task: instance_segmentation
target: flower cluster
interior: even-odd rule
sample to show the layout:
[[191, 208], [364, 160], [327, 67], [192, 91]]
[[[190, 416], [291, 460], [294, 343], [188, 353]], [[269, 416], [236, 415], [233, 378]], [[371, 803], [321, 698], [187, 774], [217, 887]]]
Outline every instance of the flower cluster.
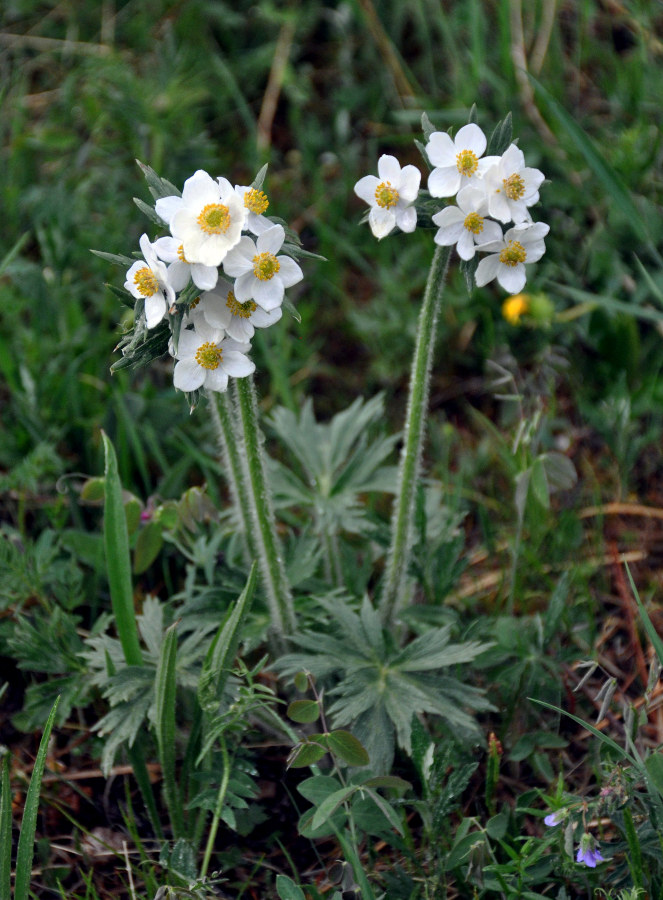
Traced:
[[[460, 128], [454, 139], [447, 133], [430, 130], [425, 148], [426, 156], [432, 167], [428, 180], [428, 192], [432, 198], [454, 198], [456, 203], [445, 206], [431, 216], [438, 229], [433, 240], [440, 246], [455, 246], [459, 257], [468, 264], [477, 252], [487, 254], [474, 269], [475, 284], [482, 286], [494, 279], [510, 294], [520, 294], [526, 282], [526, 265], [538, 261], [545, 251], [544, 239], [550, 230], [547, 224], [533, 222], [529, 210], [539, 199], [539, 188], [544, 180], [543, 172], [525, 165], [524, 155], [515, 143], [509, 143], [501, 155], [485, 155], [488, 142], [482, 130], [474, 122]], [[417, 221], [417, 200], [421, 175], [416, 167], [409, 165], [401, 168], [395, 157], [384, 155], [378, 161], [378, 177], [367, 175], [355, 184], [355, 193], [370, 206], [368, 221], [374, 236], [382, 239], [397, 227], [406, 232], [414, 231]], [[502, 225], [512, 225], [503, 232]]]
[[[265, 215], [269, 202], [262, 190], [263, 169], [252, 186], [233, 186], [225, 177], [213, 178], [201, 169], [185, 181], [181, 196], [147, 167], [143, 167], [155, 200], [152, 218], [170, 229], [170, 235], [158, 237], [153, 243], [145, 233], [140, 239], [141, 258], [132, 263], [127, 272], [124, 288], [136, 300], [135, 315], [144, 345], [149, 342], [147, 332], [167, 321], [170, 331], [167, 347], [175, 358], [174, 387], [191, 394], [200, 389], [225, 392], [229, 377], [246, 377], [256, 369], [248, 357], [255, 328], [265, 328], [281, 320], [285, 290], [303, 280], [302, 270], [292, 257], [282, 252], [286, 239], [285, 228]], [[124, 343], [124, 355], [135, 352], [137, 336]], [[291, 253], [299, 252], [291, 234], [286, 249]]]
[[[598, 846], [598, 842], [592, 834], [584, 830], [580, 838], [577, 850], [576, 858], [576, 862], [583, 864], [591, 868], [595, 868], [597, 864], [605, 861]], [[554, 827], [565, 822], [569, 818], [570, 812], [570, 808], [563, 808], [547, 815], [544, 819], [544, 823], [550, 827]], [[572, 828], [574, 823], [571, 823]]]

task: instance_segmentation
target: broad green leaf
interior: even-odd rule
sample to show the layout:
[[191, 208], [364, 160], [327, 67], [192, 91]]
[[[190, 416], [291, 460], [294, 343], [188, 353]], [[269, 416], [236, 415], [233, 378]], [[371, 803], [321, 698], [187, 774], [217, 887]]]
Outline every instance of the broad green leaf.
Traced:
[[551, 493], [561, 490], [569, 490], [577, 483], [577, 473], [572, 461], [562, 453], [552, 451], [539, 456], [544, 468], [549, 491]]
[[663, 798], [663, 753], [660, 751], [655, 751], [645, 759], [645, 764], [650, 780]]
[[305, 900], [305, 896], [302, 890], [287, 876], [279, 874], [276, 878], [276, 887], [280, 900]]
[[162, 527], [154, 522], [149, 522], [139, 531], [134, 548], [134, 560], [133, 569], [135, 574], [140, 574], [146, 571], [158, 555], [163, 545]]
[[368, 787], [390, 789], [395, 791], [400, 795], [404, 793], [412, 787], [410, 782], [397, 776], [385, 775], [370, 778], [362, 783]]
[[388, 801], [375, 791], [367, 787], [366, 792], [383, 814], [391, 826], [403, 837], [404, 832], [402, 822]]
[[51, 732], [55, 718], [59, 701], [59, 696], [54, 704], [45, 726], [40, 743], [25, 801], [16, 858], [16, 870], [14, 890], [14, 900], [28, 900], [30, 880], [34, 853], [35, 836], [41, 785]]
[[530, 483], [534, 496], [541, 505], [546, 509], [550, 507], [549, 488], [545, 469], [542, 458], [538, 457], [534, 462], [531, 468], [531, 474]]
[[176, 723], [175, 712], [177, 683], [176, 677], [177, 635], [175, 623], [167, 629], [163, 642], [155, 679], [155, 727], [160, 761], [162, 769], [164, 794], [169, 811], [172, 830], [175, 838], [183, 837], [184, 830], [183, 816], [180, 796], [176, 780]]
[[102, 432], [105, 455], [105, 484], [104, 539], [107, 573], [113, 610], [118, 634], [127, 664], [140, 666], [143, 662], [138, 637], [134, 606], [128, 534], [121, 487], [114, 448], [106, 434]]
[[326, 735], [326, 743], [330, 751], [349, 766], [366, 766], [370, 762], [368, 753], [359, 740], [349, 732], [345, 730], [336, 730]]
[[294, 677], [294, 683], [296, 688], [299, 692], [303, 692], [307, 690], [309, 683], [307, 674], [304, 672], [298, 672]]
[[293, 701], [287, 708], [287, 714], [290, 719], [298, 723], [311, 723], [317, 720], [320, 716], [320, 706], [318, 701], [307, 699]]
[[336, 811], [342, 803], [355, 793], [360, 787], [356, 785], [348, 785], [333, 793], [322, 802], [315, 813], [311, 824], [313, 829], [316, 829], [323, 825]]
[[295, 747], [291, 752], [288, 759], [288, 768], [303, 768], [312, 765], [320, 760], [327, 752], [326, 748], [316, 743], [306, 742]]

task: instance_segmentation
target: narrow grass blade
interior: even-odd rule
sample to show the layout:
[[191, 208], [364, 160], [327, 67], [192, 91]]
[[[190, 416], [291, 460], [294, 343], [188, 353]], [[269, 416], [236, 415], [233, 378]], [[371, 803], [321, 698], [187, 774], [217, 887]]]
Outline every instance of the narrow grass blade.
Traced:
[[644, 606], [641, 601], [629, 568], [625, 563], [626, 570], [634, 597], [639, 610], [643, 625], [658, 657], [659, 662], [663, 665], [663, 642], [659, 636]]
[[30, 879], [33, 859], [36, 827], [41, 785], [50, 737], [60, 698], [59, 696], [55, 702], [46, 723], [33, 769], [29, 787], [26, 796], [23, 816], [17, 851], [14, 896], [14, 900], [28, 900]]
[[12, 839], [12, 821], [10, 775], [10, 758], [7, 751], [2, 760], [2, 766], [0, 796], [0, 900], [11, 900], [11, 861]]
[[586, 307], [585, 312], [590, 312], [594, 309], [601, 309], [616, 313], [622, 313], [639, 319], [657, 323], [663, 322], [663, 311], [627, 302], [617, 300], [609, 296], [593, 294], [571, 286], [553, 283], [549, 284], [555, 290], [572, 298], [577, 303]]
[[257, 563], [254, 562], [242, 593], [227, 615], [208, 651], [202, 669], [197, 691], [200, 707], [205, 711], [210, 712], [218, 706], [219, 698], [229, 674], [232, 663], [236, 655], [243, 623], [253, 598], [257, 574]]
[[529, 75], [535, 89], [548, 109], [554, 116], [585, 159], [590, 168], [613, 202], [631, 223], [638, 236], [648, 244], [651, 243], [648, 228], [626, 187], [612, 168], [597, 149], [592, 141], [577, 123], [545, 88], [533, 77]]
[[181, 800], [176, 781], [176, 756], [175, 745], [176, 723], [175, 719], [176, 689], [176, 666], [177, 644], [176, 623], [166, 630], [161, 652], [155, 682], [155, 725], [159, 754], [163, 777], [163, 789], [170, 816], [173, 838], [184, 837], [184, 824]]
[[141, 666], [143, 662], [139, 641], [134, 608], [129, 542], [116, 456], [113, 446], [106, 434], [102, 432], [105, 456], [105, 495], [104, 540], [107, 574], [110, 590], [112, 606], [118, 634], [127, 664]]

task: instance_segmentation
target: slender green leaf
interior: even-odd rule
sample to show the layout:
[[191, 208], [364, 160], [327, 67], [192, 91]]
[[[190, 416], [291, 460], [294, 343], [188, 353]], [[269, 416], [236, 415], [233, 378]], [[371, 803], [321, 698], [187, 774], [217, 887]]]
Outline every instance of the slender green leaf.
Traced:
[[199, 704], [203, 710], [211, 712], [215, 709], [228, 677], [237, 652], [242, 627], [252, 601], [257, 577], [257, 564], [254, 562], [242, 593], [233, 607], [229, 610], [206, 655], [198, 685], [197, 693]]
[[277, 875], [276, 880], [276, 887], [280, 900], [305, 900], [305, 896], [302, 890], [288, 876], [282, 875]]
[[30, 879], [34, 852], [35, 836], [41, 785], [51, 732], [55, 718], [60, 698], [58, 697], [54, 704], [45, 726], [40, 743], [25, 801], [23, 816], [17, 851], [15, 884], [14, 891], [14, 900], [28, 900]]
[[115, 452], [112, 444], [106, 434], [102, 432], [105, 455], [105, 496], [104, 539], [107, 573], [110, 590], [112, 606], [119, 638], [127, 664], [140, 666], [144, 663], [140, 648], [134, 607], [127, 525]]
[[176, 664], [177, 644], [176, 623], [167, 629], [162, 646], [155, 682], [155, 726], [160, 760], [163, 776], [163, 789], [170, 816], [172, 830], [175, 838], [183, 837], [184, 827], [181, 801], [176, 781], [176, 763], [175, 740], [176, 728], [175, 715], [176, 693]]
[[317, 829], [322, 825], [331, 817], [341, 804], [359, 789], [359, 785], [348, 785], [334, 792], [322, 801], [315, 813], [311, 824], [313, 829]]
[[627, 574], [630, 582], [632, 591], [640, 613], [644, 627], [658, 657], [659, 662], [663, 665], [663, 642], [659, 636], [640, 598], [635, 584], [631, 575], [630, 568], [626, 565]]
[[663, 798], [663, 753], [656, 751], [651, 754], [645, 761], [645, 765], [651, 782]]
[[0, 797], [0, 900], [11, 900], [11, 862], [12, 840], [12, 820], [10, 774], [10, 758], [9, 753], [5, 752], [2, 762]]
[[304, 699], [294, 701], [288, 705], [287, 716], [293, 721], [299, 723], [311, 723], [317, 720], [320, 716], [320, 706], [317, 700]]
[[401, 821], [388, 801], [376, 792], [370, 789], [365, 790], [378, 807], [393, 828], [402, 836], [404, 833], [403, 826]]

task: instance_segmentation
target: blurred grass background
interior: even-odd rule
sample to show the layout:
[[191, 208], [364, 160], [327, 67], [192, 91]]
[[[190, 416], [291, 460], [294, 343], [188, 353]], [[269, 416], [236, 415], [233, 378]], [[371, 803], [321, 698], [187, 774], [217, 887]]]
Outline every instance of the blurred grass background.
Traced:
[[[493, 284], [469, 297], [460, 274], [453, 272], [446, 296], [432, 400], [433, 472], [437, 454], [464, 453], [463, 444], [435, 434], [447, 418], [460, 429], [473, 428], [466, 404], [496, 415], [484, 377], [485, 361], [509, 351], [525, 364], [554, 348], [566, 361], [565, 371], [545, 387], [553, 414], [559, 404], [570, 420], [586, 409], [601, 440], [616, 441], [615, 415], [651, 450], [661, 433], [660, 324], [633, 319], [624, 309], [663, 303], [663, 273], [655, 247], [661, 243], [662, 4], [633, 0], [522, 0], [293, 2], [96, 2], [5, 0], [0, 15], [2, 270], [0, 275], [1, 473], [4, 515], [22, 530], [68, 515], [53, 486], [60, 475], [100, 471], [99, 428], [105, 427], [117, 446], [123, 483], [141, 495], [175, 496], [191, 481], [216, 478], [199, 446], [208, 438], [204, 412], [190, 419], [185, 402], [172, 389], [170, 361], [141, 372], [108, 374], [125, 311], [103, 283], [121, 283], [124, 273], [90, 254], [90, 248], [130, 254], [149, 225], [130, 200], [149, 199], [136, 157], [178, 185], [198, 167], [245, 184], [266, 161], [271, 212], [293, 223], [308, 248], [326, 256], [327, 263], [310, 262], [295, 299], [301, 318], [259, 335], [254, 348], [265, 409], [277, 403], [296, 408], [308, 393], [323, 417], [341, 409], [356, 395], [387, 389], [393, 427], [399, 428], [419, 302], [432, 251], [431, 232], [390, 238], [378, 244], [358, 221], [363, 211], [351, 188], [384, 151], [424, 168], [413, 143], [424, 110], [440, 130], [463, 124], [473, 103], [486, 132], [510, 110], [525, 159], [549, 176], [534, 217], [551, 223], [547, 255], [531, 271], [527, 289], [545, 291], [563, 316], [546, 331], [515, 328], [500, 317], [502, 295]], [[633, 475], [631, 439], [611, 451], [627, 480]], [[601, 308], [576, 318], [578, 300], [600, 298]], [[576, 124], [577, 134], [555, 111], [555, 101]], [[649, 475], [661, 465], [658, 451], [648, 464]], [[525, 66], [544, 88], [538, 93]]]

